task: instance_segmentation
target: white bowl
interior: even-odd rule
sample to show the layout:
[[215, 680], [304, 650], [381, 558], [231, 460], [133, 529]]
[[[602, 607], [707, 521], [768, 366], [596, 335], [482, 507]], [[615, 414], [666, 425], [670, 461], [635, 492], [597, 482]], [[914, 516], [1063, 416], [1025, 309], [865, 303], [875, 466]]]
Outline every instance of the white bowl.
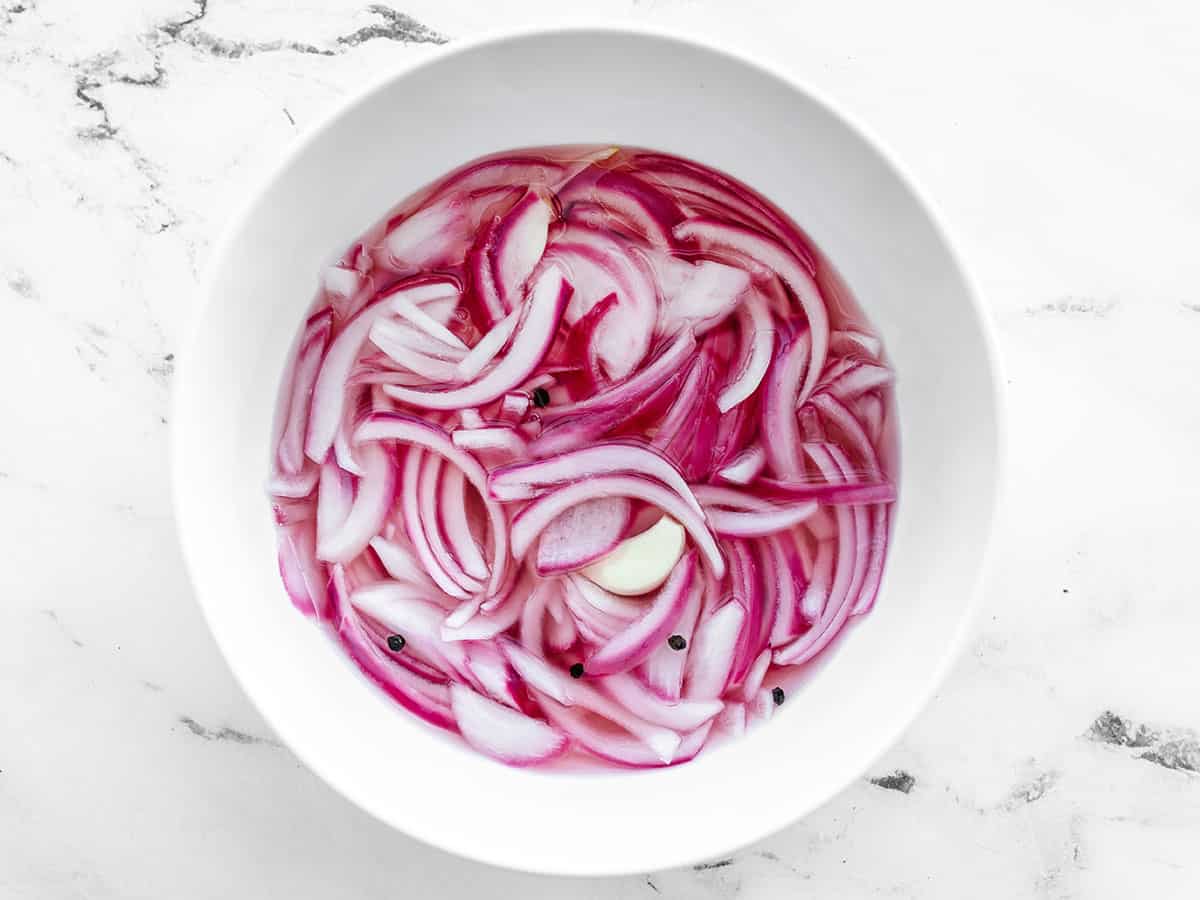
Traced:
[[[997, 364], [980, 302], [930, 207], [871, 140], [811, 92], [751, 61], [718, 49], [658, 34], [622, 30], [578, 29], [527, 33], [462, 44], [400, 71], [352, 99], [298, 144], [230, 227], [213, 254], [194, 341], [182, 357], [174, 413], [174, 486], [181, 543], [206, 618], [234, 674], [275, 731], [309, 767], [347, 798], [390, 825], [440, 848], [498, 865], [546, 873], [611, 874], [660, 869], [719, 855], [780, 829], [839, 792], [898, 738], [936, 688], [963, 637], [996, 501], [1000, 442]], [[276, 571], [273, 528], [263, 489], [273, 402], [285, 354], [312, 295], [318, 264], [410, 191], [462, 162], [491, 151], [534, 144], [624, 142], [691, 157], [745, 180], [794, 216], [838, 267], [882, 334], [898, 374], [902, 472], [894, 539], [879, 603], [767, 725], [679, 767], [659, 771], [564, 774], [506, 768], [454, 743], [402, 711], [365, 680], [329, 638], [291, 608]]]

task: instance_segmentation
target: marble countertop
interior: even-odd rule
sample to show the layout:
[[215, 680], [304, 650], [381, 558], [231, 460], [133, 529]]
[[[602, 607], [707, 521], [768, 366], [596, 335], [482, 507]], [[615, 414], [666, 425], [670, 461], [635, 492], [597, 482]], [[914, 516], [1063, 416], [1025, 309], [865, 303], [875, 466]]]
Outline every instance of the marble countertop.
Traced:
[[754, 847], [700, 867], [606, 880], [545, 879], [488, 868], [431, 850], [378, 824], [336, 796], [277, 743], [231, 679], [193, 604], [172, 529], [166, 458], [172, 364], [191, 312], [196, 276], [221, 225], [245, 191], [309, 123], [368, 77], [452, 39], [563, 14], [565, 5], [538, 0], [493, 4], [415, 0], [398, 9], [357, 0], [0, 0], [0, 526], [0, 896], [5, 898], [416, 897], [759, 898], [818, 897], [1007, 898], [1195, 897], [1200, 877], [1200, 592], [1195, 553], [1200, 400], [1200, 11], [1189, 1], [964, 4], [947, 0], [777, 4], [752, 0], [590, 0], [569, 5], [575, 14], [669, 25], [720, 36], [791, 70], [868, 123], [942, 206], [988, 298], [1000, 339], [1012, 411], [1009, 494], [974, 636], [937, 698], [872, 772], [805, 820]]

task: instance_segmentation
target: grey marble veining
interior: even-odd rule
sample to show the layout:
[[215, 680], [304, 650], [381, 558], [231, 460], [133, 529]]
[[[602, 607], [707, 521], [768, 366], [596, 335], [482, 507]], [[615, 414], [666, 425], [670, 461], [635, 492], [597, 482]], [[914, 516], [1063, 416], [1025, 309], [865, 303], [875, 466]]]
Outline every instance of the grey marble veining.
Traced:
[[[1194, 563], [1200, 434], [1200, 105], [1200, 11], [1185, 1], [970, 4], [947, 2], [805, 4], [695, 0], [491, 4], [416, 2], [395, 6], [334, 0], [0, 0], [0, 468], [0, 898], [501, 896], [602, 898], [1171, 898], [1197, 895], [1200, 837], [1200, 583]], [[581, 15], [668, 25], [720, 36], [790, 70], [867, 123], [939, 204], [989, 300], [1004, 356], [1011, 415], [1011, 473], [1003, 521], [972, 641], [932, 705], [866, 776], [807, 819], [758, 845], [689, 869], [607, 880], [540, 879], [468, 863], [422, 846], [373, 822], [316, 781], [273, 737], [233, 684], [194, 607], [173, 538], [165, 461], [172, 373], [207, 250], [225, 218], [294, 136], [351, 90], [392, 64], [489, 28]]]

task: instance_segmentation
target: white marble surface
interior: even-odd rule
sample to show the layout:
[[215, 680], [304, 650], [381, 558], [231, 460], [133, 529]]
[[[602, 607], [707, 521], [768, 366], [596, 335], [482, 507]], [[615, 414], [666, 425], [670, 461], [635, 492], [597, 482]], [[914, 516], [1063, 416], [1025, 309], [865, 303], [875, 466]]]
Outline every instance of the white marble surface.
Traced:
[[[562, 13], [563, 2], [406, 2], [401, 15], [353, 0], [0, 0], [0, 656], [0, 898], [390, 897], [843, 898], [1195, 897], [1200, 883], [1200, 652], [1200, 601], [1194, 544], [1200, 404], [1200, 11], [1192, 1], [965, 4], [941, 0], [775, 3], [722, 0], [615, 0], [568, 4], [582, 13], [717, 33], [790, 69], [869, 123], [942, 205], [990, 302], [1008, 372], [1012, 445], [1009, 499], [974, 639], [935, 701], [869, 775], [818, 812], [779, 835], [710, 867], [609, 880], [567, 881], [508, 873], [447, 856], [390, 831], [342, 801], [277, 744], [230, 678], [193, 604], [172, 531], [165, 456], [171, 371], [208, 248], [238, 198], [306, 125], [367, 77], [449, 39]], [[1098, 735], [1092, 724], [1106, 711], [1150, 731]]]

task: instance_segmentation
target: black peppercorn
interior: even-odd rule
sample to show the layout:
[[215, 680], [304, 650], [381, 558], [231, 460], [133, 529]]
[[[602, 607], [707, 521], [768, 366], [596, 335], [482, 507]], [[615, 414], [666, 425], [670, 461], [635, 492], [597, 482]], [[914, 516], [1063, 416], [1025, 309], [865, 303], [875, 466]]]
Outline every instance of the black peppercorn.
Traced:
[[672, 650], [681, 651], [686, 648], [687, 642], [685, 638], [680, 635], [676, 634], [669, 637], [668, 641], [668, 645]]
[[404, 637], [398, 634], [392, 634], [387, 637], [386, 641], [389, 649], [394, 652], [400, 652], [404, 647], [406, 643]]
[[784, 690], [779, 686], [773, 688], [771, 693], [773, 701], [777, 706], [783, 704], [786, 696]]
[[531, 398], [534, 405], [539, 408], [543, 408], [549, 405], [551, 398], [548, 390], [543, 387], [539, 387], [532, 390]]
[[584, 673], [584, 668], [582, 664], [577, 662], [570, 667], [569, 672], [572, 678], [578, 679], [582, 677]]

